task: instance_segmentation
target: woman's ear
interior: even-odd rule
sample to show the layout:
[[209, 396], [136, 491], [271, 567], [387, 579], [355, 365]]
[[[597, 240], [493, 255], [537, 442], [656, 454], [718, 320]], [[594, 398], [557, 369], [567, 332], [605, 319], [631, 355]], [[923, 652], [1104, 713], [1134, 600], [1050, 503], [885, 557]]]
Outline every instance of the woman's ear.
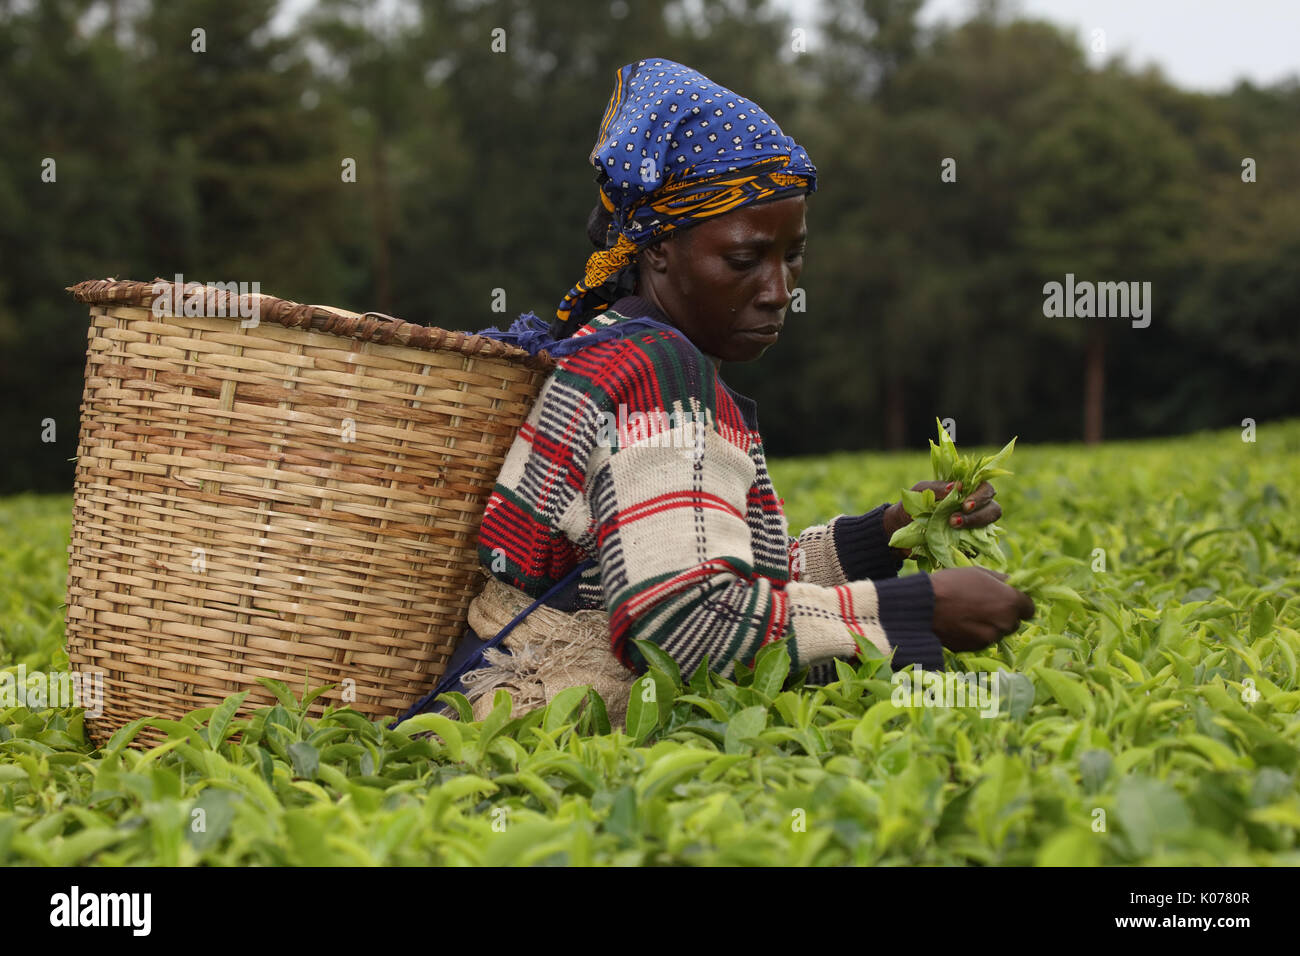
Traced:
[[669, 255], [667, 245], [673, 240], [675, 233], [669, 233], [663, 238], [643, 248], [638, 256], [643, 268], [648, 268], [656, 272], [663, 273], [667, 271]]

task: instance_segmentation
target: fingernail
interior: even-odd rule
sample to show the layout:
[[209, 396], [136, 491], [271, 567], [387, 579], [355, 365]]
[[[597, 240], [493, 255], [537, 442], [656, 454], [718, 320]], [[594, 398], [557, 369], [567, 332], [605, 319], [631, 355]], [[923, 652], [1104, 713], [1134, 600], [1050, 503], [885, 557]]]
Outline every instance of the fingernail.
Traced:
[[953, 520], [954, 526], [961, 527], [964, 523], [964, 518], [960, 515], [955, 515]]
[[946, 485], [945, 492], [951, 492], [954, 487], [955, 482], [951, 482]]
[[968, 512], [974, 510], [975, 504], [974, 500], [968, 500], [964, 502], [962, 507], [964, 511]]

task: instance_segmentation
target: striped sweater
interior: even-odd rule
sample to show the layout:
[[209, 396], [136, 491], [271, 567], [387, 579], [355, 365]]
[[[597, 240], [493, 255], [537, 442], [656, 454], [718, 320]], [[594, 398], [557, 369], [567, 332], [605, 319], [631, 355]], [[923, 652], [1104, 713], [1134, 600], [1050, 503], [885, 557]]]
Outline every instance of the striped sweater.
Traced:
[[[547, 603], [563, 610], [595, 608], [609, 612], [611, 653], [638, 674], [647, 667], [633, 640], [651, 640], [676, 660], [683, 675], [689, 676], [707, 654], [710, 670], [732, 677], [736, 660], [749, 664], [763, 644], [788, 636], [794, 674], [807, 665], [809, 684], [835, 680], [833, 658], [856, 660], [855, 633], [894, 657], [894, 667], [916, 662], [935, 670], [943, 669], [942, 646], [931, 630], [933, 594], [927, 574], [897, 577], [902, 562], [888, 546], [881, 519], [886, 505], [857, 516], [840, 515], [793, 538], [768, 472], [753, 400], [734, 392], [720, 378], [713, 363], [679, 332], [651, 330], [596, 344], [558, 361], [509, 450], [484, 514], [479, 537], [479, 559], [496, 577], [536, 598], [587, 557], [597, 560], [575, 583]], [[669, 320], [643, 296], [623, 297], [574, 334], [578, 336], [637, 316]]]

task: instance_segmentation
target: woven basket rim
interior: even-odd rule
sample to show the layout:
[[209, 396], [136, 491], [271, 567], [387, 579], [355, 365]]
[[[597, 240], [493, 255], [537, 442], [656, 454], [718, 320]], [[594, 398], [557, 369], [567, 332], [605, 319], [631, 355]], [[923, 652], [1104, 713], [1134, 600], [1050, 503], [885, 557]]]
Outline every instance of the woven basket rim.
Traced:
[[[553, 370], [557, 363], [547, 350], [541, 350], [535, 356], [519, 347], [472, 333], [420, 325], [395, 318], [370, 318], [380, 313], [357, 314], [326, 306], [300, 303], [257, 292], [259, 317], [289, 328], [296, 328], [389, 345], [398, 345], [431, 351], [455, 351], [470, 357], [498, 358], [543, 371]], [[78, 302], [93, 305], [114, 304], [150, 308], [156, 296], [155, 285], [175, 286], [174, 280], [158, 278], [148, 282], [108, 278], [81, 282], [65, 288]], [[229, 304], [230, 293], [196, 282], [185, 282], [185, 288], [204, 287], [217, 297], [212, 301], [231, 306], [224, 309], [234, 320], [238, 318], [239, 297]]]

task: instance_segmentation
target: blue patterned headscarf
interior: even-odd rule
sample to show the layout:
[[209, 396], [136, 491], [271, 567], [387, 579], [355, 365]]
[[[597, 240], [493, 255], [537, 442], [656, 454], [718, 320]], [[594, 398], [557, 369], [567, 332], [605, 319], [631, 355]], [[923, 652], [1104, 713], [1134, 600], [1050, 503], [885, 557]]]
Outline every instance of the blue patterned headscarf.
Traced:
[[617, 241], [613, 247], [590, 256], [584, 278], [567, 293], [556, 312], [563, 323], [584, 312], [601, 310], [611, 304], [619, 273], [632, 263], [639, 250], [667, 233], [748, 204], [816, 191], [816, 171], [805, 150], [783, 132], [761, 107], [690, 68], [670, 60], [654, 58], [621, 67], [589, 158], [597, 170], [601, 204], [612, 214]]
[[490, 337], [505, 339], [535, 352], [544, 346], [557, 356], [595, 341], [594, 335], [557, 341], [546, 329], [559, 328], [559, 335], [571, 334], [579, 316], [607, 308], [626, 287], [626, 272], [642, 248], [670, 232], [753, 203], [816, 192], [816, 169], [803, 148], [783, 132], [763, 108], [684, 65], [667, 59], [649, 58], [620, 68], [589, 159], [597, 171], [600, 201], [612, 217], [610, 231], [618, 237], [611, 248], [590, 255], [583, 279], [570, 289], [556, 310], [557, 322], [550, 327], [529, 312], [508, 333], [488, 330]]

